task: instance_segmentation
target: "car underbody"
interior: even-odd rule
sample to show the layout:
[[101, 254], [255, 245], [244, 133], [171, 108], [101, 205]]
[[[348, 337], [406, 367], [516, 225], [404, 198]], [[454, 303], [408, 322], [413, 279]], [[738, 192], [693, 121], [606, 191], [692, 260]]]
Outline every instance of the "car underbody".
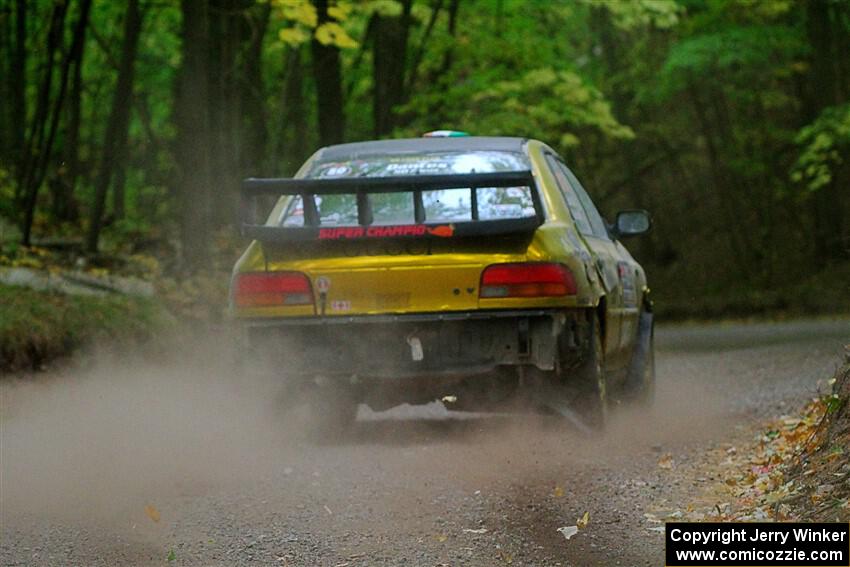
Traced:
[[265, 354], [267, 364], [279, 371], [283, 379], [297, 387], [330, 385], [347, 388], [357, 399], [378, 410], [403, 402], [422, 403], [448, 396], [462, 399], [459, 408], [465, 408], [469, 399], [477, 400], [475, 407], [517, 398], [516, 394], [526, 389], [551, 396], [550, 388], [524, 388], [542, 380], [554, 387], [559, 369], [569, 369], [581, 361], [587, 342], [586, 309], [558, 310], [539, 309], [421, 314], [338, 317], [311, 317], [246, 322], [244, 328], [248, 345], [253, 352]]

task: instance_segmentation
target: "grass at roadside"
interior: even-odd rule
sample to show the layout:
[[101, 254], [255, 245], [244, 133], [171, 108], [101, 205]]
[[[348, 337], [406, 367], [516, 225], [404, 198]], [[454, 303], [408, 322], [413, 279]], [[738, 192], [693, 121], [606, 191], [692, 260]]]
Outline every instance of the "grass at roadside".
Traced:
[[0, 373], [38, 368], [49, 360], [68, 355], [81, 346], [103, 340], [122, 342], [145, 341], [156, 335], [171, 318], [154, 299], [119, 295], [95, 296], [72, 296], [14, 286], [0, 285]]

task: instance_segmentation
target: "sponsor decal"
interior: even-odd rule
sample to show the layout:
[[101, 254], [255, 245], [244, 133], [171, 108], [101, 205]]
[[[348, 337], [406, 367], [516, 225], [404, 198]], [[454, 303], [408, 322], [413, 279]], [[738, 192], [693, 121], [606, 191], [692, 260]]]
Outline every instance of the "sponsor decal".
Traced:
[[427, 234], [440, 237], [451, 237], [454, 233], [454, 227], [450, 225], [441, 225], [432, 227], [422, 224], [414, 224], [410, 225], [399, 225], [377, 226], [336, 227], [320, 228], [318, 238], [322, 240], [343, 240], [365, 238], [382, 238], [423, 236]]
[[618, 272], [622, 285], [623, 300], [625, 305], [630, 306], [636, 305], [637, 298], [636, 289], [636, 283], [634, 274], [630, 266], [627, 262], [617, 262]]
[[330, 279], [325, 276], [319, 276], [316, 280], [316, 285], [317, 289], [321, 294], [325, 294], [329, 291], [330, 285]]
[[351, 302], [347, 300], [335, 300], [331, 302], [331, 310], [337, 312], [346, 312], [351, 310]]
[[323, 173], [325, 177], [332, 177], [345, 176], [351, 173], [351, 168], [346, 165], [335, 165], [337, 166], [332, 166], [326, 169]]
[[429, 233], [435, 236], [444, 237], [451, 237], [454, 232], [454, 227], [451, 225], [443, 225], [427, 229]]

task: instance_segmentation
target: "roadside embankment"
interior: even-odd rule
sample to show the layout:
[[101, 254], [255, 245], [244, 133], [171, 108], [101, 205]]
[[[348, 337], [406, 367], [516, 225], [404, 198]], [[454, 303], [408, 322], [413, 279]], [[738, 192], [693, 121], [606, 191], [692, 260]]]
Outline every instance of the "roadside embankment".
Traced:
[[112, 344], [146, 342], [174, 321], [154, 298], [112, 293], [100, 295], [70, 295], [51, 290], [37, 290], [25, 287], [0, 284], [0, 374], [18, 371], [37, 370], [52, 360], [70, 355], [78, 348], [106, 340]]
[[797, 494], [789, 500], [789, 504], [801, 519], [816, 521], [827, 521], [850, 522], [850, 349], [845, 354], [845, 362], [833, 378], [832, 393], [825, 398], [825, 415], [813, 434], [813, 438], [790, 473], [798, 484]]
[[[850, 350], [846, 350], [843, 364], [832, 377], [822, 382], [822, 394], [812, 398], [796, 412], [745, 427], [725, 441], [706, 448], [701, 458], [677, 471], [682, 483], [702, 487], [699, 492], [689, 496], [689, 502], [679, 502], [678, 510], [656, 520], [719, 521], [850, 521]], [[671, 468], [670, 459], [663, 455], [658, 467]]]

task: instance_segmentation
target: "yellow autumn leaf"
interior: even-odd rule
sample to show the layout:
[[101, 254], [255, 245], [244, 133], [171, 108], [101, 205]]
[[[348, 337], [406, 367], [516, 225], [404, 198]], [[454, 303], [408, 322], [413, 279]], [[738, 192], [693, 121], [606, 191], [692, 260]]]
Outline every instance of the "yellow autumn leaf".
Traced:
[[281, 7], [284, 18], [290, 20], [301, 23], [314, 29], [318, 23], [318, 15], [315, 6], [308, 0], [279, 0], [277, 4]]
[[580, 529], [584, 529], [587, 525], [589, 521], [589, 512], [586, 511], [581, 518], [576, 521], [576, 526]]
[[348, 34], [339, 24], [332, 22], [327, 22], [316, 28], [315, 35], [316, 39], [323, 45], [333, 45], [342, 49], [349, 48], [354, 48], [358, 45], [356, 41], [348, 35]]
[[144, 509], [145, 514], [154, 522], [157, 523], [160, 521], [160, 514], [158, 510], [154, 506], [150, 505], [146, 505]]
[[553, 491], [553, 496], [556, 498], [560, 498], [564, 496], [564, 490], [561, 486], [556, 486]]
[[344, 21], [348, 16], [351, 12], [352, 8], [350, 4], [346, 2], [340, 2], [339, 4], [332, 6], [327, 7], [327, 12], [329, 16], [339, 21]]
[[674, 463], [673, 458], [671, 454], [667, 453], [661, 457], [658, 462], [658, 468], [665, 469], [669, 470], [674, 468]]
[[291, 46], [296, 46], [304, 43], [310, 39], [309, 33], [300, 28], [287, 28], [281, 30], [279, 33], [280, 40]]

